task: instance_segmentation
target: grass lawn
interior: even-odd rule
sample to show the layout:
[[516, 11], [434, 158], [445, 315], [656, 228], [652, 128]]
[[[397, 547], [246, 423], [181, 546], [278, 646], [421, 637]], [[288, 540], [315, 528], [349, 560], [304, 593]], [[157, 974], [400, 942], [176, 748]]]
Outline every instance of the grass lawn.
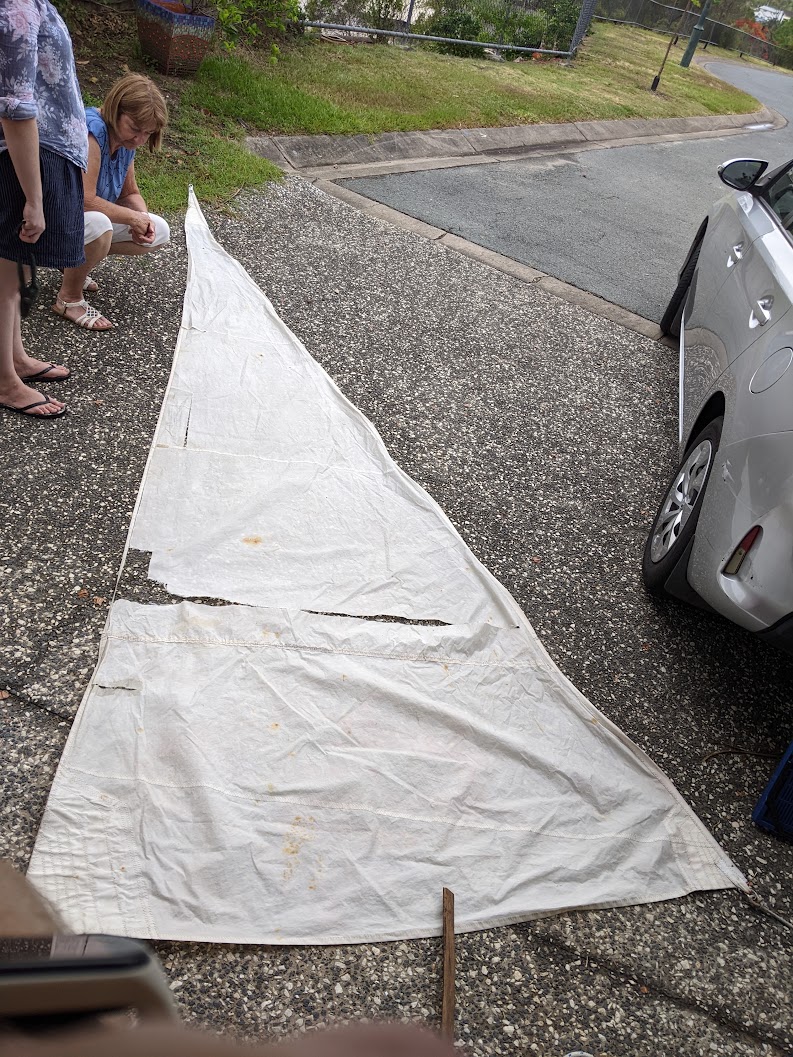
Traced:
[[[97, 105], [109, 84], [127, 68], [151, 74], [170, 102], [171, 120], [164, 151], [155, 158], [140, 150], [136, 164], [141, 186], [153, 210], [168, 211], [184, 207], [188, 183], [193, 183], [199, 197], [216, 205], [228, 200], [242, 187], [256, 186], [278, 177], [279, 171], [265, 160], [248, 154], [242, 141], [245, 133], [377, 133], [382, 131], [507, 125], [613, 118], [665, 117], [750, 112], [758, 107], [755, 99], [723, 84], [699, 68], [680, 69], [681, 46], [672, 50], [657, 94], [648, 91], [667, 46], [667, 38], [642, 30], [596, 22], [573, 64], [556, 61], [501, 62], [443, 56], [422, 47], [407, 49], [386, 45], [342, 45], [305, 39], [282, 49], [282, 57], [275, 65], [257, 51], [217, 52], [207, 58], [194, 79], [166, 78], [150, 71], [139, 56], [133, 16], [81, 0], [68, 0], [65, 13], [73, 36], [82, 88], [87, 102]], [[713, 58], [735, 57], [731, 54], [708, 49]]]
[[558, 61], [500, 62], [440, 55], [419, 47], [410, 51], [382, 44], [349, 46], [316, 42], [290, 49], [274, 67], [243, 55], [208, 58], [182, 98], [217, 118], [243, 121], [251, 127], [275, 133], [376, 133], [381, 131], [490, 126], [612, 118], [663, 117], [748, 112], [758, 108], [755, 100], [694, 67], [684, 71], [679, 65], [682, 47], [673, 49], [657, 94], [648, 90], [660, 64], [668, 40], [646, 31], [597, 23], [571, 66]]

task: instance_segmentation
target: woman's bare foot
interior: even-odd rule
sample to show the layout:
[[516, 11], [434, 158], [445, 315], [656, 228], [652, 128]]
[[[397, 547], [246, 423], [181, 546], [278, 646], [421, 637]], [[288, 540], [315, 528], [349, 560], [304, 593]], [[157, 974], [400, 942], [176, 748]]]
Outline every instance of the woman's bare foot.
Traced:
[[27, 382], [35, 381], [41, 384], [64, 381], [70, 377], [71, 371], [67, 367], [34, 358], [26, 355], [14, 359], [14, 369], [22, 381]]
[[49, 417], [60, 414], [66, 405], [61, 401], [54, 399], [23, 383], [19, 379], [18, 384], [0, 388], [0, 406], [17, 410], [36, 404], [40, 406], [33, 407], [28, 413], [31, 417]]

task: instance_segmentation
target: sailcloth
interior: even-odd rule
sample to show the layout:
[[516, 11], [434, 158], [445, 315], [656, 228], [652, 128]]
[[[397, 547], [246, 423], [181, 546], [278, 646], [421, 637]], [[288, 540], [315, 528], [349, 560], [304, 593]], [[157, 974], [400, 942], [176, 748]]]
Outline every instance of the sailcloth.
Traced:
[[269, 943], [341, 943], [439, 934], [441, 887], [455, 890], [457, 930], [472, 930], [574, 908], [616, 906], [671, 898], [699, 889], [745, 886], [744, 879], [659, 769], [583, 697], [552, 663], [515, 601], [476, 559], [435, 502], [394, 464], [373, 427], [348, 401], [285, 325], [244, 270], [217, 245], [193, 196], [186, 220], [190, 268], [174, 368], [131, 529], [130, 546], [151, 553], [149, 574], [177, 597], [214, 599], [226, 604], [143, 605], [122, 599], [112, 606], [94, 673], [59, 766], [28, 873], [74, 930], [167, 939]]

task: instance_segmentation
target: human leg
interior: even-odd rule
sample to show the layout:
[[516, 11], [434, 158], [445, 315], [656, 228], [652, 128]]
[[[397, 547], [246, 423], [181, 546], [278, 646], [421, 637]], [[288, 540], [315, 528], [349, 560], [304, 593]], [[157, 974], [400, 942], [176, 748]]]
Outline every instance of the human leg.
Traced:
[[91, 269], [107, 256], [110, 247], [112, 235], [112, 224], [105, 215], [94, 211], [84, 213], [85, 237], [85, 263], [76, 267], [64, 269], [61, 286], [57, 295], [53, 311], [73, 322], [83, 319], [79, 324], [87, 329], [108, 330], [114, 325], [104, 317], [100, 315], [85, 302], [83, 293], [85, 281]]
[[38, 404], [26, 412], [35, 417], [52, 417], [62, 413], [65, 404], [22, 382], [19, 371], [27, 375], [34, 373], [47, 365], [26, 355], [22, 342], [17, 265], [12, 261], [0, 258], [0, 405], [17, 410]]
[[15, 370], [22, 381], [28, 384], [34, 382], [39, 385], [45, 385], [51, 382], [61, 382], [67, 380], [72, 373], [67, 367], [38, 359], [27, 354], [22, 343], [21, 325], [14, 328], [13, 347], [13, 357]]

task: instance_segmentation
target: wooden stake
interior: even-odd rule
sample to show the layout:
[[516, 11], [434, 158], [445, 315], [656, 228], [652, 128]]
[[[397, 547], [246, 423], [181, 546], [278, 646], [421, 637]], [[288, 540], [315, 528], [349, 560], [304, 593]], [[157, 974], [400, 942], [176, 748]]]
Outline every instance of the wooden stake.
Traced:
[[454, 1038], [455, 996], [455, 945], [454, 922], [454, 893], [444, 886], [443, 891], [443, 911], [442, 915], [443, 929], [443, 983], [441, 1036], [453, 1044]]

